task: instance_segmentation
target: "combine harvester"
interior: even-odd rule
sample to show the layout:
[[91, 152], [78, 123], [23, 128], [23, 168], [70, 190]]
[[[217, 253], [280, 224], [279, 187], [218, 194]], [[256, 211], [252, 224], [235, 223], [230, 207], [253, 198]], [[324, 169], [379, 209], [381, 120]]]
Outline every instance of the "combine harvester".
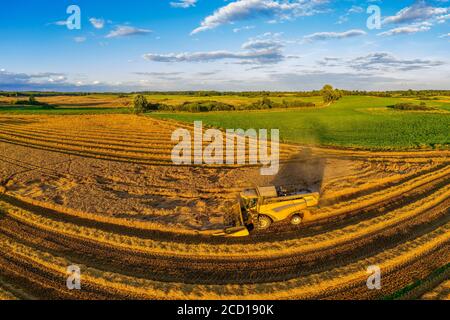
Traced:
[[224, 231], [214, 234], [215, 236], [236, 237], [244, 237], [250, 235], [250, 231], [254, 228], [258, 230], [266, 230], [274, 223], [289, 220], [292, 225], [299, 225], [304, 222], [312, 219], [308, 209], [318, 206], [320, 195], [309, 190], [300, 190], [293, 187], [278, 187], [273, 186], [269, 187], [258, 187], [255, 189], [249, 189], [244, 191], [240, 194], [239, 219], [237, 226], [225, 229]]

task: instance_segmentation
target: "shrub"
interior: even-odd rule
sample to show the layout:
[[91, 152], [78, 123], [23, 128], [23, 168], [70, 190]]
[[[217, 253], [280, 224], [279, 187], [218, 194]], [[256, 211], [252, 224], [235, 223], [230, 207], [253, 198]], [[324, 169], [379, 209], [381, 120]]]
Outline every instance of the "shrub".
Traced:
[[29, 105], [29, 101], [27, 100], [17, 100], [13, 103], [16, 105]]
[[172, 111], [177, 111], [175, 107], [171, 105], [163, 104], [158, 104], [158, 110], [161, 111], [169, 111], [174, 112]]
[[431, 100], [439, 100], [439, 98], [437, 97], [421, 97], [417, 99], [420, 100], [426, 100], [424, 101]]
[[417, 110], [419, 111], [434, 110], [434, 108], [429, 107], [423, 102], [419, 103], [421, 104], [407, 103], [399, 103], [392, 106], [387, 106], [390, 108], [398, 110], [407, 111], [412, 111]]
[[[199, 112], [222, 111], [230, 111], [235, 110], [234, 106], [225, 103], [214, 101], [199, 101], [195, 102], [186, 102], [178, 106], [172, 108], [176, 111], [193, 112]], [[161, 106], [158, 110], [162, 110]], [[167, 107], [163, 108], [167, 109]]]
[[139, 114], [143, 113], [147, 111], [149, 106], [148, 107], [148, 102], [144, 95], [138, 95], [136, 96], [135, 97], [133, 103], [133, 110], [135, 114]]
[[33, 95], [30, 95], [28, 100], [17, 100], [13, 103], [16, 105], [35, 106], [40, 106], [48, 108], [54, 108], [49, 105], [49, 104], [42, 102], [37, 101]]
[[289, 108], [308, 107], [313, 107], [317, 106], [313, 103], [311, 102], [306, 102], [299, 100], [283, 100], [282, 104], [284, 108]]
[[211, 112], [212, 111], [231, 111], [235, 110], [235, 107], [232, 105], [220, 102], [214, 102], [213, 103], [209, 103], [207, 104], [209, 107]]
[[273, 101], [266, 97], [264, 97], [264, 98], [243, 108], [245, 110], [260, 110], [267, 109], [280, 108], [283, 106], [282, 105]]
[[32, 105], [37, 105], [38, 103], [35, 98], [34, 95], [30, 95], [29, 98], [29, 104]]

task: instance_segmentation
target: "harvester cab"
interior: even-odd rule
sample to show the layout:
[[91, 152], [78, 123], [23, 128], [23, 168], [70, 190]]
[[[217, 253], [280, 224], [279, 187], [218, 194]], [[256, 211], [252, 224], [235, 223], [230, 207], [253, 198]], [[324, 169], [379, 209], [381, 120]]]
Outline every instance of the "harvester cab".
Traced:
[[258, 187], [254, 189], [245, 190], [240, 194], [239, 201], [239, 219], [235, 227], [226, 229], [222, 232], [215, 235], [220, 235], [228, 237], [237, 237], [248, 236], [253, 229], [262, 230], [268, 229], [274, 222], [289, 220], [292, 225], [299, 225], [311, 219], [310, 209], [318, 205], [320, 196], [319, 193], [308, 190], [298, 188], [294, 186], [289, 186], [279, 187], [272, 186], [268, 187]]

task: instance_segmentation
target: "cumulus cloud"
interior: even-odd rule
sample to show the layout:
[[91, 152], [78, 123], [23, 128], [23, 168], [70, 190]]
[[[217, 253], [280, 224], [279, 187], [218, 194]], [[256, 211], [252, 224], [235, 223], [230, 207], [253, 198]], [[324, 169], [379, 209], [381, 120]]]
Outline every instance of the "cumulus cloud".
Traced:
[[139, 35], [146, 35], [152, 32], [151, 30], [145, 29], [136, 28], [131, 26], [117, 26], [116, 28], [109, 33], [106, 37], [107, 38], [112, 38], [123, 37]]
[[62, 73], [46, 72], [30, 74], [24, 73], [19, 73], [9, 72], [4, 69], [0, 69], [0, 88], [7, 88], [21, 86], [26, 86], [26, 87], [38, 84], [57, 83], [64, 83], [67, 79], [66, 75]]
[[337, 67], [342, 65], [342, 59], [337, 57], [325, 57], [321, 60], [316, 63], [319, 64], [319, 65], [329, 67]]
[[392, 36], [406, 34], [413, 34], [430, 30], [430, 26], [428, 25], [411, 25], [413, 26], [409, 26], [394, 28], [385, 32], [380, 33], [377, 35], [382, 36]]
[[187, 8], [195, 6], [197, 2], [197, 0], [181, 0], [177, 2], [170, 2], [170, 5], [175, 8]]
[[0, 73], [0, 90], [11, 91], [49, 91], [72, 92], [110, 92], [117, 91], [121, 92], [126, 91], [134, 91], [138, 89], [143, 89], [137, 83], [108, 83], [97, 81], [73, 81], [69, 80], [67, 75], [63, 73], [48, 72], [36, 73], [25, 73], [9, 72], [1, 68]]
[[434, 7], [429, 5], [423, 0], [417, 0], [412, 6], [404, 8], [397, 13], [393, 16], [386, 17], [383, 21], [383, 24], [397, 24], [410, 23], [420, 21], [425, 21], [431, 19], [436, 18], [449, 12], [449, 8], [438, 7]]
[[219, 70], [216, 70], [212, 71], [207, 71], [195, 73], [199, 76], [204, 77], [215, 75], [216, 75], [221, 71]]
[[200, 52], [190, 52], [176, 53], [160, 54], [152, 53], [144, 54], [143, 58], [150, 61], [159, 62], [208, 62], [224, 60], [234, 60], [234, 63], [239, 64], [272, 64], [280, 62], [290, 57], [284, 56], [281, 49], [285, 46], [280, 38], [283, 33], [274, 33], [268, 32], [250, 39], [241, 46], [243, 51], [236, 52], [224, 50]]
[[144, 59], [156, 62], [207, 62], [223, 60], [237, 60], [246, 63], [275, 63], [283, 60], [285, 58], [279, 50], [267, 49], [269, 50], [263, 50], [243, 52], [217, 51], [202, 52], [182, 53], [156, 54], [151, 53], [143, 55]]
[[103, 29], [105, 25], [105, 20], [101, 18], [95, 18], [93, 17], [89, 19], [89, 21], [92, 25], [94, 28], [99, 29]]
[[445, 63], [441, 61], [434, 60], [420, 59], [401, 59], [396, 57], [389, 53], [382, 52], [378, 52], [355, 58], [347, 62], [349, 67], [358, 70], [372, 70], [391, 71], [395, 70], [402, 71], [408, 71], [417, 70], [440, 66], [445, 65]]
[[280, 49], [284, 46], [281, 41], [273, 39], [251, 39], [242, 45], [242, 49], [247, 50], [262, 50], [266, 49], [271, 50], [276, 50]]
[[445, 62], [436, 60], [420, 59], [405, 59], [399, 58], [390, 53], [384, 52], [374, 52], [366, 55], [352, 58], [328, 57], [323, 58], [317, 62], [318, 65], [326, 67], [338, 67], [360, 71], [362, 72], [375, 71], [385, 72], [410, 71], [425, 69], [445, 65]]
[[437, 23], [441, 24], [446, 22], [446, 21], [450, 19], [450, 14], [445, 14], [447, 15], [442, 15], [437, 17], [436, 20], [437, 18]]
[[343, 32], [321, 32], [315, 33], [305, 36], [304, 35], [304, 40], [307, 41], [316, 41], [334, 39], [342, 39], [360, 36], [366, 35], [367, 34], [365, 31], [357, 29], [353, 29]]
[[348, 13], [352, 14], [353, 13], [363, 13], [365, 11], [364, 8], [359, 6], [353, 5], [348, 11]]
[[364, 12], [365, 11], [364, 8], [360, 7], [361, 6], [351, 5], [353, 6], [349, 9], [347, 11], [344, 15], [340, 16], [338, 21], [337, 24], [342, 24], [348, 21], [349, 20], [349, 16], [353, 14], [359, 14]]
[[284, 1], [274, 0], [237, 0], [239, 1], [234, 1], [223, 7], [217, 10], [211, 15], [207, 17], [202, 21], [200, 26], [191, 32], [192, 35], [208, 30], [216, 28], [222, 25], [261, 17], [272, 19], [286, 19], [295, 17], [312, 15], [318, 12], [316, 8], [320, 5], [327, 2], [327, 0], [288, 0]]

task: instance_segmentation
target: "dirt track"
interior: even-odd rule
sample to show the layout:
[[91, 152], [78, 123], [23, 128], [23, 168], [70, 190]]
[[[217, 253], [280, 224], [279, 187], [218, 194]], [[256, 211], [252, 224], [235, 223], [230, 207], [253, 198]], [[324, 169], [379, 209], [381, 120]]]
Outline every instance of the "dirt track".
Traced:
[[[78, 299], [147, 298], [165, 299], [222, 298], [338, 298], [371, 299], [386, 296], [427, 275], [450, 261], [449, 241], [450, 237], [450, 164], [448, 151], [373, 153], [362, 151], [309, 149], [284, 145], [282, 156], [285, 161], [278, 176], [270, 180], [260, 177], [256, 167], [173, 167], [168, 160], [171, 148], [170, 133], [178, 124], [130, 116], [112, 116], [91, 116], [63, 117], [0, 117], [0, 216], [0, 298], [74, 298]], [[322, 207], [312, 213], [320, 219], [312, 223], [296, 228], [281, 224], [264, 233], [254, 233], [247, 239], [230, 240], [210, 237], [206, 231], [222, 228], [237, 194], [242, 188], [271, 184], [299, 184], [322, 191]], [[66, 268], [73, 263], [82, 268], [83, 291], [70, 291], [65, 288]], [[385, 283], [381, 291], [369, 291], [365, 284], [367, 267], [374, 264], [380, 265]]]

